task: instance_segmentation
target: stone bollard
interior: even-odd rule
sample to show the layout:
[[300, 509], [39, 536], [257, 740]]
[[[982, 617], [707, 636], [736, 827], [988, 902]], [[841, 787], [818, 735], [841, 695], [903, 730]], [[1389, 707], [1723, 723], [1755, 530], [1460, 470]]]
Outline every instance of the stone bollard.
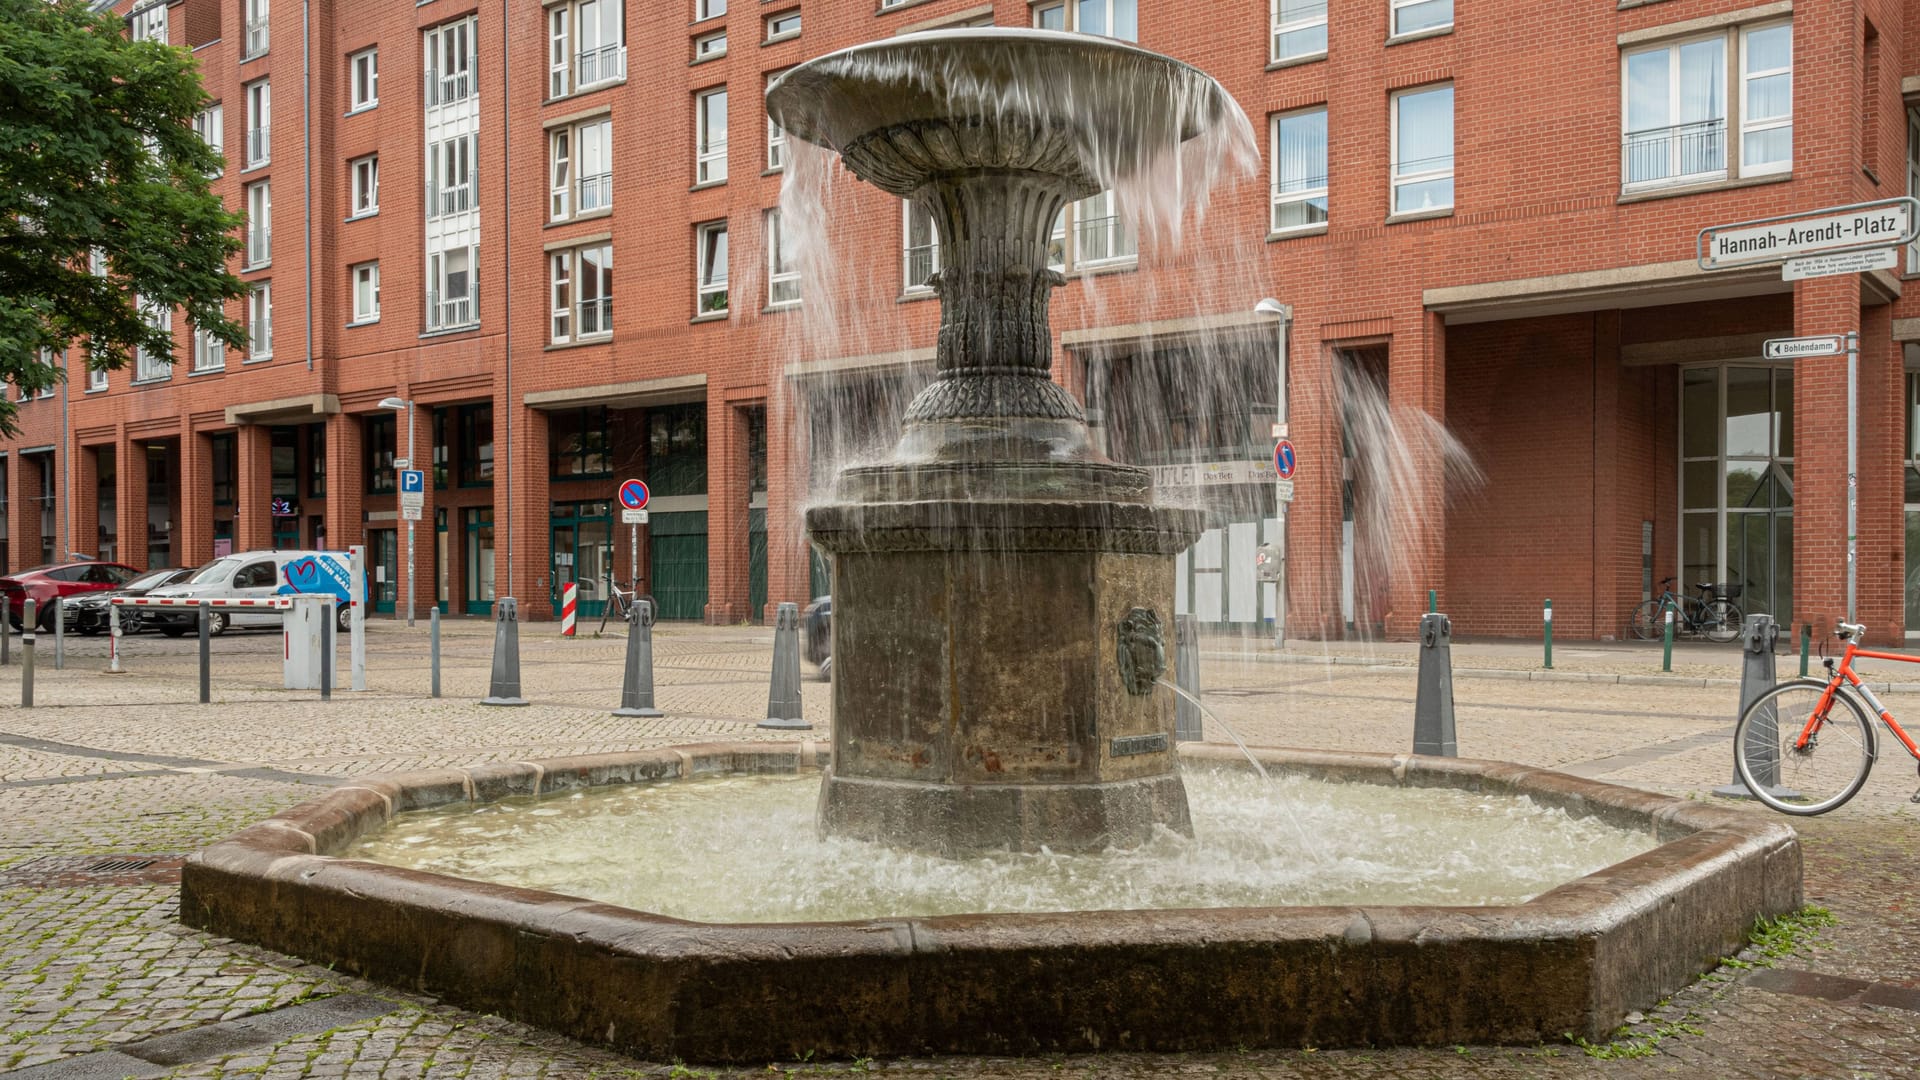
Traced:
[[651, 600], [637, 599], [629, 610], [627, 643], [621, 703], [613, 712], [614, 716], [651, 718], [665, 715], [655, 706], [651, 634], [654, 617]]
[[766, 718], [758, 726], [762, 728], [806, 730], [813, 726], [804, 719], [800, 690], [798, 636], [799, 612], [797, 604], [783, 601], [777, 607], [772, 673]]
[[30, 598], [24, 602], [24, 615], [22, 625], [22, 706], [28, 708], [34, 706], [34, 669], [36, 601]]
[[1185, 694], [1175, 696], [1175, 741], [1201, 741], [1204, 736], [1201, 714], [1195, 702], [1201, 694], [1197, 629], [1193, 615], [1175, 615], [1176, 643], [1176, 684]]
[[1413, 752], [1417, 754], [1458, 757], [1450, 653], [1451, 621], [1445, 614], [1426, 614], [1421, 618], [1419, 662]]
[[[1779, 628], [1769, 614], [1747, 615], [1743, 644], [1743, 663], [1737, 717], [1756, 699], [1776, 684], [1775, 649]], [[1777, 719], [1770, 708], [1756, 718], [1756, 722], [1749, 730], [1749, 737], [1771, 748], [1777, 746]], [[1713, 794], [1724, 797], [1746, 799], [1753, 796], [1740, 778], [1736, 768], [1729, 784], [1713, 789]], [[1779, 786], [1777, 762], [1767, 771], [1772, 774], [1754, 778], [1783, 798], [1793, 798], [1795, 793]], [[1754, 760], [1770, 760], [1770, 755], [1756, 755]]]
[[517, 601], [513, 598], [499, 598], [496, 603], [496, 629], [489, 695], [479, 704], [495, 706], [525, 706], [530, 703], [521, 696], [521, 684], [518, 651]]

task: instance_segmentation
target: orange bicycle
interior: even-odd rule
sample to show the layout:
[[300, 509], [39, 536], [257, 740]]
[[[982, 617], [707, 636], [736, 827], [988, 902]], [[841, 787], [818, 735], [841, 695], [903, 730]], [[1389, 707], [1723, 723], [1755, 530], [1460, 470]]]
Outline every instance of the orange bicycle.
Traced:
[[[1804, 816], [1823, 814], [1844, 804], [1861, 789], [1875, 761], [1877, 750], [1875, 724], [1856, 696], [1863, 699], [1918, 763], [1920, 749], [1852, 668], [1856, 657], [1920, 664], [1920, 656], [1862, 650], [1863, 625], [1840, 622], [1834, 634], [1847, 646], [1840, 659], [1826, 658], [1827, 680], [1803, 678], [1786, 681], [1765, 692], [1743, 710], [1734, 732], [1736, 774], [1760, 802], [1782, 813]], [[1910, 801], [1920, 802], [1920, 791]]]

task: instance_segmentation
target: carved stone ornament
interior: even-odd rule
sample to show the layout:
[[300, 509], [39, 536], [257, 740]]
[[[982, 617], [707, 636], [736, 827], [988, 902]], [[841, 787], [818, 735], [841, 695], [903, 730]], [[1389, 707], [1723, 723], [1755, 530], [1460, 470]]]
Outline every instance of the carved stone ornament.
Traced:
[[1129, 693], [1136, 696], [1145, 696], [1152, 692], [1155, 682], [1165, 673], [1167, 666], [1162, 624], [1156, 613], [1148, 608], [1132, 608], [1119, 625], [1117, 659], [1122, 680]]

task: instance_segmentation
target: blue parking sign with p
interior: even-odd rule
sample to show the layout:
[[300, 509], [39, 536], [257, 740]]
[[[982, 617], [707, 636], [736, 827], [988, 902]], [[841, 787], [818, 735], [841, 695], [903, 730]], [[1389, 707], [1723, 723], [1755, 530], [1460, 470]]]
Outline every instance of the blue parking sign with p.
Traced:
[[403, 493], [424, 493], [424, 470], [407, 469], [399, 471], [399, 491]]

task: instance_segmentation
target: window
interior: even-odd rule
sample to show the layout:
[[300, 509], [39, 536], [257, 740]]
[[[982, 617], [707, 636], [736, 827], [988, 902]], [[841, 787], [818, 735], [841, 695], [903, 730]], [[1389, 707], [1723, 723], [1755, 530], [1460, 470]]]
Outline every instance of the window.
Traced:
[[379, 299], [379, 264], [375, 261], [356, 265], [351, 268], [353, 291], [353, 318], [356, 323], [370, 322], [378, 319], [380, 314]]
[[474, 283], [478, 250], [473, 247], [458, 247], [429, 255], [428, 280], [428, 325], [430, 329], [445, 329], [470, 325], [478, 322]]
[[697, 184], [711, 184], [723, 182], [727, 179], [727, 90], [723, 87], [696, 95], [696, 130]]
[[1320, 108], [1273, 117], [1271, 142], [1272, 162], [1272, 214], [1270, 230], [1277, 233], [1326, 223], [1328, 217], [1327, 108]]
[[250, 168], [264, 164], [270, 160], [269, 126], [271, 119], [271, 96], [270, 85], [267, 79], [248, 84], [244, 89], [247, 111], [247, 130], [245, 156], [245, 167]]
[[602, 118], [576, 126], [554, 129], [550, 137], [550, 218], [557, 222], [573, 216], [606, 209], [611, 205], [612, 185], [611, 120]]
[[1272, 0], [1272, 60], [1276, 62], [1326, 54], [1327, 49], [1327, 0]]
[[780, 307], [798, 304], [801, 300], [799, 273], [789, 245], [784, 239], [780, 210], [766, 210], [764, 221], [764, 240], [767, 257], [768, 289], [768, 307]]
[[551, 341], [556, 344], [608, 336], [612, 331], [612, 249], [609, 243], [576, 250], [556, 252], [550, 258], [552, 310]]
[[1631, 52], [1624, 59], [1625, 88], [1623, 170], [1626, 187], [1700, 181], [1726, 176], [1726, 121], [1725, 36], [1716, 36]]
[[473, 167], [473, 149], [475, 137], [470, 134], [431, 143], [428, 147], [427, 162], [428, 216], [432, 218], [468, 211], [474, 208]]
[[[1907, 172], [1908, 196], [1920, 198], [1920, 110], [1908, 110], [1907, 115]], [[1907, 247], [1907, 273], [1920, 273], [1920, 236]], [[1920, 618], [1909, 624], [1920, 630]], [[1920, 561], [1912, 564], [1920, 569]]]
[[459, 410], [459, 427], [460, 449], [458, 481], [461, 486], [484, 486], [492, 484], [494, 476], [493, 413], [491, 404], [461, 406]]
[[695, 0], [695, 21], [718, 17], [725, 14], [727, 9], [727, 0]]
[[940, 269], [940, 250], [938, 236], [931, 214], [918, 202], [906, 199], [903, 204], [903, 251], [904, 257], [903, 290], [911, 292], [931, 290], [931, 278]]
[[389, 494], [395, 492], [397, 481], [394, 469], [396, 441], [397, 417], [392, 415], [371, 415], [363, 418], [363, 435], [366, 457], [366, 492], [372, 494]]
[[95, 392], [104, 391], [109, 388], [109, 372], [105, 369], [89, 365], [86, 392]]
[[723, 314], [729, 310], [728, 281], [728, 228], [725, 221], [699, 225], [696, 230], [697, 258], [697, 291], [696, 316]]
[[474, 93], [474, 42], [476, 22], [472, 17], [428, 31], [425, 35], [426, 106], [441, 106], [463, 101]]
[[368, 108], [378, 104], [378, 57], [377, 48], [370, 48], [353, 54], [349, 57], [350, 107], [353, 111]]
[[236, 451], [236, 436], [229, 434], [209, 436], [209, 457], [212, 485], [212, 498], [215, 505], [230, 505], [235, 501], [236, 475], [235, 463]]
[[767, 172], [781, 171], [784, 167], [787, 147], [785, 131], [770, 115], [767, 120]]
[[[195, 115], [194, 126], [195, 131], [216, 155], [224, 155], [224, 123], [222, 106], [217, 103]], [[224, 169], [217, 165], [211, 176], [218, 177], [223, 175]]]
[[130, 15], [130, 37], [135, 42], [152, 41], [168, 45], [167, 6], [166, 0], [157, 0], [141, 10]]
[[242, 56], [243, 60], [260, 56], [269, 50], [269, 0], [244, 0], [244, 42]]
[[224, 366], [224, 354], [225, 344], [208, 330], [196, 327], [193, 332], [192, 369], [195, 372], [222, 370]]
[[378, 155], [370, 155], [350, 161], [350, 217], [357, 217], [378, 212]]
[[765, 20], [765, 40], [769, 43], [798, 36], [801, 31], [801, 12], [797, 8], [768, 16]]
[[611, 475], [611, 460], [607, 410], [603, 405], [549, 414], [550, 454], [553, 476], [559, 478], [579, 478]]
[[1792, 146], [1792, 57], [1791, 24], [1780, 23], [1762, 27], [1746, 28], [1741, 33], [1742, 76], [1741, 81], [1741, 175], [1757, 175], [1787, 171], [1791, 168]]
[[270, 281], [262, 281], [253, 284], [249, 293], [248, 304], [248, 340], [249, 359], [265, 359], [270, 357], [272, 352], [272, 302]]
[[693, 46], [693, 57], [696, 62], [717, 58], [727, 53], [727, 33], [723, 30], [694, 38]]
[[1119, 212], [1114, 193], [1110, 189], [1075, 203], [1073, 209], [1075, 218], [1073, 259], [1076, 265], [1084, 267], [1127, 260], [1137, 256], [1137, 247], [1135, 239]]
[[308, 426], [308, 495], [315, 498], [323, 498], [326, 493], [326, 438], [327, 430], [325, 422]]
[[1405, 92], [1393, 97], [1392, 178], [1391, 214], [1403, 214], [1450, 208], [1454, 201], [1453, 160], [1453, 88], [1450, 84]]
[[548, 13], [549, 55], [549, 98], [555, 98], [625, 77], [624, 0], [575, 0], [552, 7]]
[[1408, 35], [1450, 26], [1453, 21], [1453, 0], [1390, 0], [1392, 25], [1390, 31], [1391, 36]]
[[269, 180], [247, 185], [246, 192], [247, 218], [247, 267], [261, 267], [271, 262], [271, 197]]
[[[171, 378], [171, 350], [155, 351], [142, 346], [135, 349], [135, 363], [134, 382], [141, 382]], [[164, 333], [171, 332], [171, 308], [161, 304], [148, 302], [136, 296], [136, 305], [142, 314], [142, 321], [152, 328]]]
[[1137, 0], [1065, 0], [1065, 2], [1041, 3], [1034, 8], [1034, 26], [1044, 29], [1069, 30], [1133, 41], [1137, 41]]

